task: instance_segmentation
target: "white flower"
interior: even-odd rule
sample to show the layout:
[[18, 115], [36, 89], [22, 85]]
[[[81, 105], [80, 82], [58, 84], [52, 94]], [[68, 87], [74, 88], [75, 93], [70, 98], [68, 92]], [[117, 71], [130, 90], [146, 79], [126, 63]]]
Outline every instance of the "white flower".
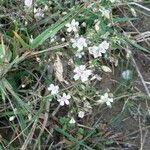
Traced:
[[56, 36], [53, 36], [50, 41], [51, 43], [55, 41], [57, 38]]
[[49, 88], [48, 86], [48, 91], [51, 91], [51, 94], [54, 95], [58, 94], [59, 90], [59, 87], [54, 85], [55, 84], [50, 84]]
[[103, 41], [100, 45], [99, 43], [99, 50], [102, 52], [100, 53], [105, 53], [106, 51], [109, 47], [109, 43], [107, 41]]
[[97, 46], [92, 46], [94, 47], [89, 47], [89, 53], [93, 55], [95, 57], [93, 58], [101, 57], [102, 56], [101, 51], [100, 52]]
[[103, 103], [101, 104], [106, 103], [107, 106], [110, 107], [111, 107], [111, 103], [113, 102], [113, 98], [110, 98], [108, 94], [109, 93], [106, 93], [100, 97], [102, 98], [96, 102], [101, 103]]
[[24, 2], [25, 6], [30, 7], [32, 6], [32, 0], [25, 0]]
[[84, 27], [86, 27], [86, 22], [83, 22], [81, 25]]
[[130, 80], [132, 77], [132, 71], [130, 70], [126, 70], [122, 72], [122, 75], [123, 79], [128, 80]]
[[72, 117], [70, 121], [68, 122], [71, 124], [75, 124], [75, 122], [76, 122], [74, 118]]
[[10, 122], [14, 120], [15, 118], [15, 116], [11, 116], [10, 118], [9, 116], [9, 120]]
[[24, 87], [27, 85], [23, 84], [21, 86], [22, 88], [26, 88]]
[[109, 47], [109, 43], [107, 41], [103, 41], [100, 45], [99, 43], [99, 46], [97, 46], [89, 47], [89, 53], [93, 55], [94, 57], [95, 58], [103, 56], [102, 55], [102, 53], [106, 53], [106, 51]]
[[61, 41], [64, 42], [66, 40], [63, 36], [63, 38], [61, 38]]
[[66, 25], [68, 33], [69, 32], [73, 31], [74, 32], [78, 31], [79, 22], [76, 22], [74, 18], [71, 22], [72, 23], [67, 23]]
[[47, 10], [49, 9], [48, 5], [45, 5], [44, 10], [48, 11]]
[[36, 8], [38, 9], [34, 8], [34, 16], [38, 18], [39, 17], [44, 17], [44, 14], [41, 8]]
[[87, 47], [86, 39], [82, 37], [76, 37], [75, 39], [71, 39], [72, 44], [73, 42], [72, 47], [74, 48], [78, 48], [78, 51], [82, 51], [84, 47]]
[[60, 104], [62, 106], [66, 105], [64, 104], [69, 105], [69, 99], [72, 97], [70, 95], [66, 95], [66, 93], [63, 93], [63, 96], [59, 97], [57, 100]]
[[82, 58], [82, 57], [85, 53], [82, 51], [77, 51], [75, 55], [76, 57], [81, 58]]
[[78, 117], [81, 118], [83, 118], [85, 116], [85, 112], [83, 111], [79, 111], [78, 113]]
[[73, 78], [76, 80], [81, 79], [82, 83], [83, 82], [87, 81], [89, 77], [92, 73], [92, 71], [91, 70], [87, 70], [85, 65], [79, 65], [81, 66], [76, 66], [75, 70], [74, 68], [74, 73], [76, 73]]

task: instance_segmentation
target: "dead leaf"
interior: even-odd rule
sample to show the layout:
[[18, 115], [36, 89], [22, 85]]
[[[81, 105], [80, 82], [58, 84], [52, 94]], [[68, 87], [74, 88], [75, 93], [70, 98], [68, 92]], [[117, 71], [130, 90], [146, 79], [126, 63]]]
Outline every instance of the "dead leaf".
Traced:
[[78, 140], [82, 140], [83, 139], [83, 135], [79, 134], [77, 138]]
[[103, 71], [109, 73], [113, 71], [107, 66], [101, 66], [101, 67]]
[[67, 85], [68, 83], [63, 77], [63, 65], [61, 60], [59, 56], [57, 55], [56, 61], [54, 63], [55, 75], [57, 79], [61, 82], [65, 82]]
[[73, 143], [65, 138], [63, 138], [63, 143], [67, 144], [68, 145], [72, 145]]

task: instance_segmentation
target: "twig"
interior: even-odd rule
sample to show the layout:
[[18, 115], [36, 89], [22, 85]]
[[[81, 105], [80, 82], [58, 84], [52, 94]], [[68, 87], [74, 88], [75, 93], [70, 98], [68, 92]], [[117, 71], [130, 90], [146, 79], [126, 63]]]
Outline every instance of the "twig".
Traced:
[[143, 132], [141, 124], [140, 114], [139, 116], [139, 120], [138, 118], [139, 123], [139, 127], [140, 135], [140, 150], [143, 150]]
[[129, 5], [135, 5], [145, 10], [150, 12], [150, 9], [138, 3], [132, 2], [130, 2]]
[[35, 52], [31, 52], [29, 56], [29, 57], [32, 56], [44, 53], [44, 52], [48, 52], [53, 50], [57, 50], [64, 47], [68, 46], [68, 43], [62, 43], [64, 44], [57, 45], [53, 47], [43, 50]]
[[32, 138], [34, 134], [35, 128], [36, 130], [37, 118], [34, 122], [34, 123], [30, 131], [30, 132], [27, 137], [25, 141], [20, 150], [26, 150], [28, 144]]
[[[139, 69], [133, 56], [131, 56], [131, 58], [135, 66], [137, 72], [140, 78], [143, 85], [148, 96], [149, 97], [150, 97], [150, 93], [148, 88], [142, 75]], [[146, 106], [149, 114], [150, 116], [150, 111], [149, 106], [147, 100], [144, 102], [146, 102]]]
[[149, 40], [150, 38], [150, 31], [146, 31], [146, 32], [141, 33], [135, 36], [134, 35], [134, 39], [138, 42], [141, 42], [147, 40]]
[[[135, 131], [131, 133], [130, 133], [124, 137], [129, 137], [133, 135], [138, 133], [139, 131], [140, 133], [139, 129]], [[150, 124], [149, 126], [143, 127], [141, 128], [142, 132], [144, 130], [150, 129]]]
[[50, 101], [47, 101], [46, 104], [46, 111], [44, 115], [44, 119], [41, 131], [40, 132], [37, 140], [36, 141], [35, 146], [34, 144], [33, 150], [37, 150], [36, 149], [39, 139], [43, 133], [45, 129], [48, 119], [49, 115], [48, 116], [49, 113]]
[[137, 72], [141, 80], [146, 92], [149, 97], [150, 97], [150, 93], [148, 88], [142, 75], [139, 69], [133, 56], [131, 56], [131, 58], [135, 66]]

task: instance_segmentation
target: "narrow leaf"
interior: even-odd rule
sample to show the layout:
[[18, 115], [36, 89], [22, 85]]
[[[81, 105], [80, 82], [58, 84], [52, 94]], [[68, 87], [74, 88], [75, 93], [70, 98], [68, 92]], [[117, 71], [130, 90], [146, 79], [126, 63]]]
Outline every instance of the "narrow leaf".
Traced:
[[13, 31], [15, 37], [18, 39], [20, 43], [23, 47], [24, 48], [31, 48], [31, 46], [26, 43], [18, 34], [17, 32]]
[[34, 48], [38, 47], [40, 45], [46, 40], [51, 37], [52, 37], [61, 29], [65, 26], [67, 22], [71, 20], [76, 14], [77, 13], [83, 9], [79, 8], [81, 9], [77, 8], [79, 9], [74, 10], [68, 14], [63, 17], [61, 21], [58, 21], [47, 29], [40, 34], [34, 39], [33, 40], [31, 44], [31, 47]]

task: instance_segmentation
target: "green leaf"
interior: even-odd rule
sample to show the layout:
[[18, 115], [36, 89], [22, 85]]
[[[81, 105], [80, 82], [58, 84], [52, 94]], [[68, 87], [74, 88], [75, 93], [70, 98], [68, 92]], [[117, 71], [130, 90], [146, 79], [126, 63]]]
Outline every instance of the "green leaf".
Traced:
[[32, 26], [29, 27], [29, 31], [31, 32], [31, 31], [39, 26], [44, 24], [45, 25], [46, 24], [51, 20], [56, 17], [58, 17], [59, 13], [60, 12], [57, 12], [53, 14], [38, 22]]
[[31, 48], [31, 46], [24, 41], [17, 32], [13, 31], [14, 35], [18, 40], [23, 47], [24, 48]]
[[6, 91], [10, 91], [8, 92], [12, 94], [11, 95], [15, 98], [18, 103], [19, 105], [20, 103], [20, 108], [21, 106], [23, 110], [28, 111], [29, 111], [29, 109], [25, 104], [20, 98], [14, 91], [13, 88], [9, 82], [4, 78], [1, 80], [2, 84], [6, 90], [4, 91], [8, 90]]
[[40, 45], [47, 39], [54, 36], [58, 31], [64, 27], [66, 23], [72, 19], [78, 12], [79, 14], [79, 11], [83, 10], [78, 8], [72, 11], [68, 14], [63, 17], [61, 21], [58, 21], [47, 29], [40, 34], [34, 39], [33, 40], [31, 44], [31, 47], [34, 48], [38, 47]]
[[[7, 62], [7, 63], [11, 60], [12, 54], [10, 50], [8, 49], [6, 49], [6, 47], [3, 42], [3, 40], [1, 37], [0, 51], [0, 64], [2, 64]], [[2, 67], [3, 69], [3, 66]]]
[[118, 17], [111, 19], [114, 20], [112, 21], [116, 23], [121, 22], [126, 22], [136, 20], [138, 18], [132, 17], [133, 18], [127, 17]]
[[6, 73], [15, 65], [19, 63], [24, 60], [29, 53], [25, 53], [20, 57], [16, 57], [12, 62], [5, 66], [3, 72], [0, 72], [0, 78], [3, 78]]
[[[76, 145], [75, 149], [78, 145], [78, 147], [83, 146], [87, 149], [90, 150], [94, 150], [94, 149], [90, 147], [83, 143], [85, 142], [83, 141], [84, 140], [80, 141], [75, 138], [70, 134], [64, 130], [58, 127], [53, 128], [58, 132], [62, 134], [64, 136], [68, 138], [72, 143], [76, 144]], [[92, 133], [93, 133], [93, 132], [92, 131]], [[87, 138], [88, 138], [88, 137], [87, 136]]]
[[135, 47], [145, 52], [150, 53], [150, 50], [147, 49], [141, 46], [137, 43], [135, 42], [137, 41], [130, 40], [126, 38], [127, 42], [134, 46]]
[[0, 43], [0, 57], [1, 59], [4, 55], [5, 57], [5, 44], [4, 46], [3, 41], [1, 45]]

